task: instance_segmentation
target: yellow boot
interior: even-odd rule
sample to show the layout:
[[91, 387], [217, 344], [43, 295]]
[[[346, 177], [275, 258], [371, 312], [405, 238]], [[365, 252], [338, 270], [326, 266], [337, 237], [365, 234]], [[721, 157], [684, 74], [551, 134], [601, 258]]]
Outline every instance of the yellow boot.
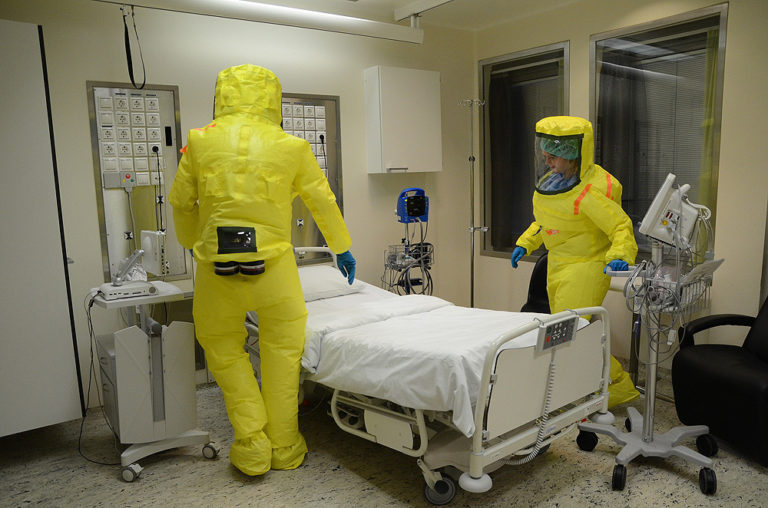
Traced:
[[231, 446], [229, 455], [231, 463], [242, 472], [250, 476], [262, 475], [269, 471], [271, 466], [270, 458], [271, 450], [271, 444], [268, 438], [263, 432], [259, 432], [255, 437], [244, 439], [235, 439]]
[[635, 387], [628, 373], [624, 371], [620, 363], [611, 355], [610, 377], [611, 381], [609, 387], [609, 407], [611, 407], [631, 401], [639, 397], [640, 394]]

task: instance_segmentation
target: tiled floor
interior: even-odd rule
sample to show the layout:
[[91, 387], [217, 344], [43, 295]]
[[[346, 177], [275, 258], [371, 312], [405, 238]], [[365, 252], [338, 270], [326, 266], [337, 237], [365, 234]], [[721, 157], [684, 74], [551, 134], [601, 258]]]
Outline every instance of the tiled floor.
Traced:
[[[299, 420], [310, 450], [305, 463], [295, 471], [271, 471], [262, 477], [248, 478], [231, 466], [227, 458], [232, 432], [227, 420], [220, 390], [214, 384], [198, 388], [198, 427], [208, 431], [222, 448], [221, 455], [214, 461], [203, 458], [199, 448], [182, 448], [142, 459], [143, 473], [133, 484], [120, 480], [120, 467], [92, 464], [81, 457], [77, 450], [80, 421], [69, 422], [0, 439], [0, 506], [232, 506], [428, 506], [423, 497], [423, 479], [414, 459], [345, 433], [337, 428], [323, 406]], [[506, 466], [492, 473], [493, 488], [485, 494], [473, 494], [459, 490], [452, 506], [656, 506], [768, 506], [768, 469], [738, 457], [722, 443], [714, 464], [718, 485], [715, 496], [703, 496], [698, 487], [698, 466], [678, 459], [637, 459], [628, 466], [627, 486], [623, 491], [611, 491], [611, 475], [618, 446], [603, 436], [593, 453], [578, 450], [574, 433], [554, 443], [548, 452], [524, 466]], [[85, 423], [81, 449], [88, 457], [104, 462], [119, 462], [113, 439], [98, 410], [92, 410]], [[678, 424], [672, 403], [657, 401], [655, 427], [660, 433]], [[618, 423], [624, 422], [625, 406], [614, 409]], [[629, 404], [643, 410], [643, 398]], [[670, 386], [660, 381], [660, 393]], [[696, 448], [693, 440], [686, 445]]]

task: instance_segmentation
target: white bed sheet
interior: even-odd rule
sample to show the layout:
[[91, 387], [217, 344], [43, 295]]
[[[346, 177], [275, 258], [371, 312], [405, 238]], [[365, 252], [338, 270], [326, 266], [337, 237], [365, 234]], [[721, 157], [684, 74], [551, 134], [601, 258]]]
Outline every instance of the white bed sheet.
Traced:
[[[435, 297], [419, 295], [398, 296], [367, 284], [360, 293], [306, 303], [309, 312], [303, 366], [310, 374], [306, 378], [331, 387], [388, 400], [407, 407], [452, 412], [453, 424], [468, 437], [475, 432], [473, 406], [477, 398], [482, 367], [489, 344], [501, 335], [527, 323], [540, 314], [506, 312], [460, 307]], [[505, 347], [534, 347], [537, 335], [535, 330], [515, 339]]]

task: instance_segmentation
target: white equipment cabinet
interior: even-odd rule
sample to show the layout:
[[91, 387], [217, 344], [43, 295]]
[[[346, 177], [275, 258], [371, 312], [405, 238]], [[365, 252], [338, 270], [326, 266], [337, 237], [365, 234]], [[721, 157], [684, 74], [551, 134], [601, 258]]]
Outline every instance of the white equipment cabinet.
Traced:
[[0, 73], [0, 109], [6, 126], [0, 138], [0, 147], [3, 182], [0, 188], [0, 253], [0, 277], [4, 290], [0, 302], [0, 315], [3, 325], [0, 345], [0, 437], [80, 418], [84, 413], [74, 336], [73, 315], [69, 299], [68, 274], [53, 144], [53, 133], [50, 128], [47, 91], [41, 29], [33, 24], [0, 20], [0, 62], [6, 71]]
[[99, 296], [95, 298], [96, 304], [106, 309], [139, 306], [141, 327], [132, 326], [108, 335], [98, 336], [96, 341], [104, 400], [104, 411], [112, 429], [123, 444], [132, 444], [121, 453], [122, 478], [129, 483], [137, 478], [142, 470], [137, 461], [149, 455], [173, 448], [203, 444], [202, 454], [207, 458], [215, 458], [219, 450], [210, 440], [208, 432], [197, 430], [194, 343], [194, 324], [176, 321], [169, 326], [161, 326], [147, 316], [148, 306], [155, 303], [177, 301], [184, 298], [183, 292], [175, 286], [161, 281], [153, 281], [157, 291], [152, 296], [106, 300]]
[[368, 173], [396, 173], [433, 172], [442, 170], [440, 78], [439, 72], [395, 67], [376, 66], [364, 70], [367, 157]]

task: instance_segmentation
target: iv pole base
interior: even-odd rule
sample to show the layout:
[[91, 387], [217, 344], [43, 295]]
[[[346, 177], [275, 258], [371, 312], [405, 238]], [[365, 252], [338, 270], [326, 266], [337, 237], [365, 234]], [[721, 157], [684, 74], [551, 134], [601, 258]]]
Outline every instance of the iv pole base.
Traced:
[[716, 490], [716, 477], [712, 467], [714, 462], [710, 458], [679, 444], [683, 439], [708, 434], [709, 430], [706, 425], [688, 426], [679, 426], [672, 429], [663, 434], [655, 435], [648, 441], [643, 440], [643, 417], [636, 408], [630, 407], [627, 409], [628, 417], [627, 427], [629, 431], [624, 433], [611, 425], [600, 424], [589, 422], [582, 423], [578, 426], [581, 432], [589, 432], [608, 435], [617, 443], [623, 445], [622, 450], [617, 454], [612, 483], [613, 490], [623, 490], [626, 479], [626, 465], [639, 456], [668, 458], [674, 456], [693, 462], [702, 467], [699, 476], [700, 487], [702, 492], [709, 495], [714, 494]]

